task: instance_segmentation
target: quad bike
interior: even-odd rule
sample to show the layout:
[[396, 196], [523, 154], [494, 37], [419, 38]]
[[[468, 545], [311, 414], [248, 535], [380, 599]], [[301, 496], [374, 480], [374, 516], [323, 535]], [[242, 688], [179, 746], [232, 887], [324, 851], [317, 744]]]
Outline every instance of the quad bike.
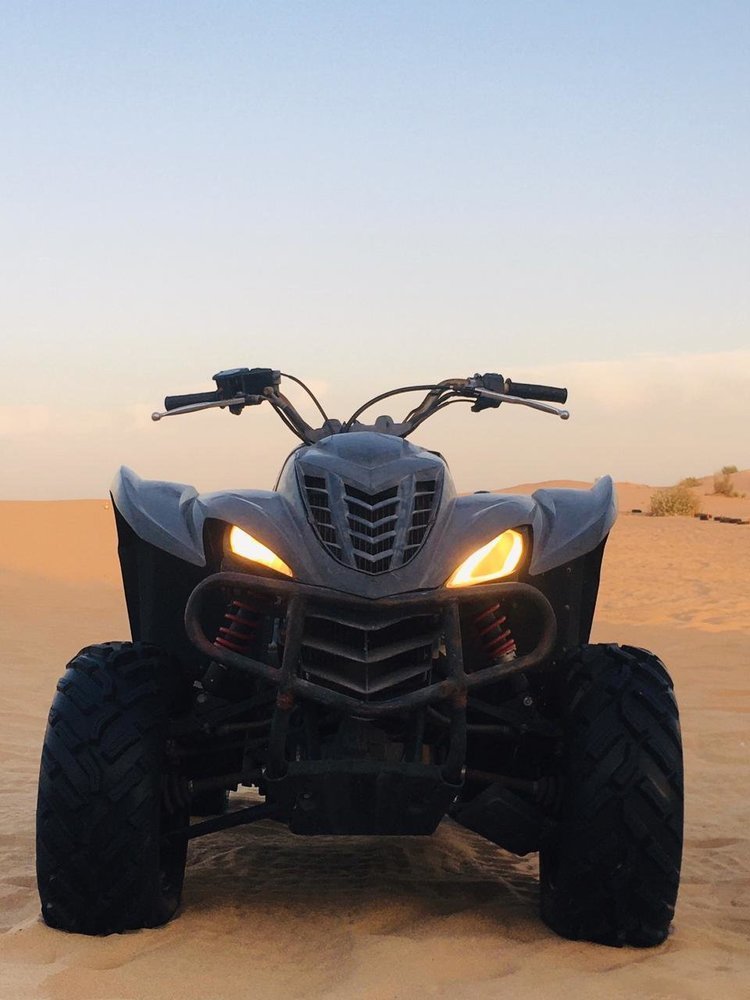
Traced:
[[[517, 403], [567, 418], [565, 389], [512, 382], [495, 373], [397, 389], [371, 399], [344, 423], [329, 419], [310, 390], [324, 422], [318, 430], [308, 425], [280, 390], [281, 372], [254, 368], [219, 372], [212, 392], [169, 397], [155, 419], [219, 406], [235, 413], [269, 403], [301, 443], [285, 461], [275, 491], [241, 490], [199, 495], [188, 485], [145, 480], [122, 468], [112, 489], [131, 639], [86, 647], [70, 662], [56, 690], [44, 743], [38, 800], [37, 867], [43, 919], [53, 927], [90, 935], [163, 925], [179, 908], [189, 839], [262, 819], [285, 823], [294, 834], [427, 835], [447, 816], [516, 855], [539, 852], [541, 917], [559, 935], [613, 945], [653, 946], [666, 939], [677, 895], [682, 841], [682, 762], [678, 715], [669, 676], [657, 656], [636, 647], [588, 644], [605, 542], [616, 515], [612, 481], [603, 477], [590, 490], [538, 489], [531, 497], [488, 493], [458, 496], [443, 458], [404, 439], [444, 406], [468, 400], [475, 412]], [[370, 426], [358, 419], [371, 404], [411, 390], [427, 393], [400, 423], [382, 415]], [[260, 801], [228, 811], [228, 791], [256, 785]]]

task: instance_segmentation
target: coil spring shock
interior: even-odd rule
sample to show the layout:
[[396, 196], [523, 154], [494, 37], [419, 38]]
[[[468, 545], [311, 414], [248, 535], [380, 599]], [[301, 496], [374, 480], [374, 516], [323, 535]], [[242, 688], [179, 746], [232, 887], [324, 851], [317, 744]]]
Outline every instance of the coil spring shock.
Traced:
[[223, 623], [219, 628], [214, 642], [215, 646], [224, 648], [241, 654], [246, 652], [256, 643], [264, 616], [268, 613], [268, 606], [262, 602], [249, 600], [239, 600], [235, 599], [228, 605], [224, 618]]
[[490, 663], [511, 660], [516, 657], [516, 644], [510, 629], [507, 625], [507, 617], [501, 613], [500, 603], [496, 602], [477, 614], [474, 619], [474, 624], [479, 638]]

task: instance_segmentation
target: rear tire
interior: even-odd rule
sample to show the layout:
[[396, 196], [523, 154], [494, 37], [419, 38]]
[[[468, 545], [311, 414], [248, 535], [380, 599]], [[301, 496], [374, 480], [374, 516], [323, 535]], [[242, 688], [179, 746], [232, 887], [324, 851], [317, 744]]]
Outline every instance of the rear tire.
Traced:
[[165, 924], [178, 909], [184, 876], [187, 840], [163, 841], [164, 834], [189, 824], [187, 807], [166, 808], [162, 792], [166, 770], [168, 698], [175, 676], [173, 664], [157, 647], [144, 643], [118, 642], [86, 647], [69, 663], [52, 704], [42, 753], [37, 812], [37, 875], [43, 918], [48, 925], [66, 931], [97, 935]]
[[565, 938], [582, 939], [609, 945], [648, 947], [660, 944], [668, 934], [678, 890], [682, 847], [683, 803], [682, 755], [678, 712], [669, 675], [658, 657], [632, 646], [583, 646], [568, 659], [561, 709], [566, 738], [565, 787], [559, 823], [545, 836], [540, 852], [541, 914], [547, 925]]

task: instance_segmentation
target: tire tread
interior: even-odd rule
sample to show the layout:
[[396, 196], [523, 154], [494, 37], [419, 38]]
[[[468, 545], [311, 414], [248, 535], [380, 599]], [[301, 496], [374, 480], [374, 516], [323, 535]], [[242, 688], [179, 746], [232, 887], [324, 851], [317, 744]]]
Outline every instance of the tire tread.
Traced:
[[567, 741], [566, 788], [559, 824], [547, 833], [541, 852], [541, 910], [544, 921], [562, 936], [614, 945], [653, 946], [666, 939], [678, 891], [682, 841], [683, 803], [683, 771], [678, 711], [670, 678], [662, 662], [653, 654], [635, 647], [589, 645], [574, 652], [566, 666], [562, 712]]
[[163, 652], [150, 644], [121, 642], [84, 648], [68, 665], [64, 676], [60, 679], [49, 715], [41, 762], [37, 812], [37, 876], [44, 921], [53, 927], [86, 934], [103, 934], [162, 924], [171, 917], [179, 903], [184, 865], [184, 850], [177, 848], [174, 884], [166, 892], [160, 881], [160, 844], [161, 778], [168, 708], [160, 681], [169, 666]]

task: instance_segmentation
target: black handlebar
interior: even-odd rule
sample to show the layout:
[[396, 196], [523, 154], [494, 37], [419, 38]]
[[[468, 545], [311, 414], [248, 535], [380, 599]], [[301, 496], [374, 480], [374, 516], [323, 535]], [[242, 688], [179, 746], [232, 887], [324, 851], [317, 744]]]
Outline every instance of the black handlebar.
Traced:
[[[268, 401], [291, 430], [306, 444], [311, 444], [330, 434], [348, 431], [359, 426], [357, 419], [361, 413], [376, 402], [405, 392], [424, 391], [428, 393], [420, 404], [410, 411], [402, 423], [390, 423], [388, 432], [405, 438], [434, 413], [453, 402], [473, 401], [472, 410], [476, 412], [501, 406], [504, 397], [514, 397], [517, 402], [524, 400], [564, 404], [567, 400], [567, 388], [515, 382], [497, 373], [487, 373], [463, 379], [448, 379], [436, 384], [406, 386], [380, 394], [364, 404], [342, 425], [337, 421], [330, 421], [309, 389], [292, 376], [285, 376], [302, 385], [312, 397], [324, 418], [324, 426], [316, 429], [308, 425], [290, 402], [278, 390], [282, 374], [279, 370], [259, 368], [238, 368], [219, 372], [214, 377], [217, 388], [211, 391], [167, 396], [164, 401], [165, 411], [170, 412], [190, 408], [201, 409], [214, 403], [238, 415], [247, 406], [253, 406]], [[568, 412], [538, 406], [567, 419]], [[374, 429], [380, 429], [380, 421], [376, 421]], [[154, 414], [153, 419], [158, 420], [161, 414]]]
[[559, 387], [514, 382], [507, 380], [507, 394], [518, 398], [549, 402], [563, 404], [567, 402], [567, 389]]
[[166, 411], [171, 411], [187, 405], [212, 402], [219, 400], [221, 397], [219, 391], [215, 390], [213, 391], [169, 396], [165, 397], [164, 406]]

